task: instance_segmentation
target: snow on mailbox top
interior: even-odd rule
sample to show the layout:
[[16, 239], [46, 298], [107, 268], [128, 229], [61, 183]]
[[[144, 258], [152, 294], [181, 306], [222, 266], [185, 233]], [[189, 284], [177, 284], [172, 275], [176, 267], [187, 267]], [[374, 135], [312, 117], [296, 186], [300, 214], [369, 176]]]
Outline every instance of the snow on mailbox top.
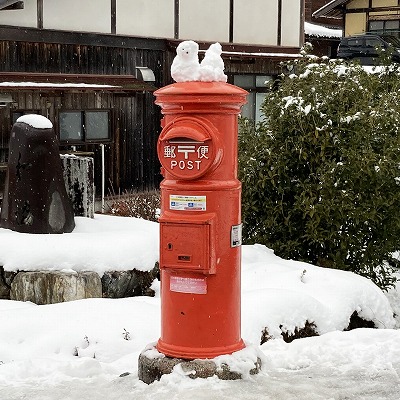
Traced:
[[227, 77], [224, 73], [224, 63], [221, 56], [222, 52], [222, 47], [219, 42], [212, 44], [205, 53], [203, 60], [199, 63], [198, 53], [199, 49], [199, 45], [193, 41], [183, 41], [178, 46], [176, 50], [177, 54], [175, 57], [171, 66], [171, 77], [177, 82], [199, 81], [208, 82], [227, 82]]

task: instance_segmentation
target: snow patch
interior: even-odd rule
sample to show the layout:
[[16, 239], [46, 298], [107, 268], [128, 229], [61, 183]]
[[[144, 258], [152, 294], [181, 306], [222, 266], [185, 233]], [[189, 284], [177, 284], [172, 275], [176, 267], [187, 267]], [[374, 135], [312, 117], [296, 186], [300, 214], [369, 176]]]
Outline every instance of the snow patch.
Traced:
[[31, 126], [32, 127], [38, 129], [52, 129], [53, 125], [49, 119], [41, 115], [37, 114], [28, 114], [22, 116], [18, 118], [16, 122], [20, 123], [24, 123]]
[[[270, 400], [280, 398], [310, 399], [310, 393], [315, 394], [313, 399], [348, 398], [397, 400], [400, 368], [400, 330], [394, 328], [393, 310], [399, 315], [399, 285], [388, 293], [393, 309], [384, 293], [369, 280], [349, 272], [328, 269], [297, 261], [281, 259], [270, 249], [262, 245], [249, 245], [242, 248], [242, 336], [246, 341], [246, 348], [229, 356], [220, 356], [215, 360], [245, 375], [258, 357], [262, 359], [263, 370], [257, 375], [240, 381], [221, 381], [215, 377], [194, 380], [178, 369], [150, 386], [138, 381], [138, 356], [146, 347], [152, 357], [164, 356], [153, 348], [161, 333], [161, 310], [158, 284], [157, 298], [141, 297], [118, 299], [88, 299], [49, 305], [0, 300], [0, 313], [3, 323], [0, 329], [0, 381], [1, 399], [27, 398], [31, 400], [78, 398], [95, 398], [99, 400], [110, 400], [130, 397], [148, 399], [194, 398], [199, 399], [245, 399], [264, 398]], [[0, 228], [0, 262], [17, 265], [21, 262], [34, 270], [37, 260], [44, 259], [51, 265], [59, 265], [64, 256], [70, 262], [71, 253], [78, 252], [77, 265], [93, 265], [101, 271], [96, 253], [106, 242], [111, 243], [99, 258], [130, 268], [146, 253], [152, 264], [158, 257], [159, 224], [141, 219], [96, 215], [94, 219], [77, 217], [77, 232], [59, 235], [26, 235]], [[289, 332], [306, 322], [315, 322], [321, 336], [295, 340], [289, 344], [280, 337], [281, 328]], [[364, 318], [373, 320], [379, 329], [360, 329], [340, 333], [355, 310]], [[274, 338], [259, 346], [262, 330], [267, 327]], [[114, 254], [119, 254], [119, 263], [115, 263]], [[76, 241], [68, 242], [72, 236], [77, 236]]]

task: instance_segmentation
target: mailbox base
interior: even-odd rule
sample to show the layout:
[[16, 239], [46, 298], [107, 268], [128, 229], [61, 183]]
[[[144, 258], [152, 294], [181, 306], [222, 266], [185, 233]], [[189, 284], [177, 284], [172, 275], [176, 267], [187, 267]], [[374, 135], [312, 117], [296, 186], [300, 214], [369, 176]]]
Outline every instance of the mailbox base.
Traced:
[[[261, 369], [263, 356], [260, 350], [254, 348], [247, 354], [240, 354], [240, 362], [244, 364], [240, 371], [231, 370], [229, 363], [229, 357], [235, 358], [235, 352], [233, 355], [224, 355], [223, 361], [217, 358], [213, 359], [202, 359], [188, 360], [180, 358], [172, 358], [158, 352], [155, 346], [151, 345], [140, 354], [138, 362], [138, 376], [140, 380], [147, 384], [151, 384], [155, 381], [160, 380], [163, 375], [170, 374], [177, 365], [180, 365], [183, 373], [193, 379], [198, 378], [206, 378], [216, 376], [222, 380], [237, 380], [249, 375], [257, 375]], [[235, 359], [235, 366], [239, 362]]]
[[156, 347], [159, 352], [173, 358], [182, 358], [187, 360], [202, 359], [211, 359], [220, 355], [231, 354], [235, 352], [239, 351], [245, 348], [245, 343], [241, 340], [233, 345], [229, 346], [208, 348], [201, 348], [185, 347], [173, 345], [166, 343], [159, 339]]

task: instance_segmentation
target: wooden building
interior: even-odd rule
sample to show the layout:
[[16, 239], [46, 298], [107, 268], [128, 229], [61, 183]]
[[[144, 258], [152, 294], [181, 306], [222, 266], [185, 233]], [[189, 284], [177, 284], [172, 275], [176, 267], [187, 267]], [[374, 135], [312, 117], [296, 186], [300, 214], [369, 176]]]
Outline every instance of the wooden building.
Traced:
[[94, 155], [96, 192], [100, 190], [103, 169], [105, 171], [106, 193], [122, 191], [126, 189], [149, 189], [157, 187], [161, 178], [156, 153], [156, 143], [160, 128], [160, 110], [154, 103], [153, 90], [172, 82], [169, 70], [179, 41], [190, 39], [195, 40], [201, 45], [200, 58], [210, 43], [218, 41], [223, 45], [223, 55], [229, 82], [245, 88], [250, 92], [248, 104], [243, 108], [243, 114], [255, 119], [259, 118], [259, 107], [266, 94], [266, 82], [281, 72], [280, 61], [297, 56], [304, 39], [304, 0], [254, 0], [251, 5], [245, 0], [28, 0], [22, 1], [0, 0], [0, 163], [5, 163], [7, 159], [9, 133], [14, 120], [24, 113], [41, 113], [50, 119], [59, 138], [62, 151], [71, 151]]
[[393, 35], [400, 38], [400, 2], [397, 0], [332, 0], [313, 13], [314, 17], [319, 18], [323, 17], [328, 18], [335, 18], [343, 21], [344, 29], [344, 36], [347, 36], [369, 32]]
[[343, 24], [341, 19], [329, 17], [315, 17], [314, 13], [322, 7], [329, 3], [331, 0], [305, 0], [305, 40], [313, 45], [313, 53], [318, 56], [327, 56], [331, 58], [336, 58], [337, 54], [337, 48], [341, 39], [343, 30]]

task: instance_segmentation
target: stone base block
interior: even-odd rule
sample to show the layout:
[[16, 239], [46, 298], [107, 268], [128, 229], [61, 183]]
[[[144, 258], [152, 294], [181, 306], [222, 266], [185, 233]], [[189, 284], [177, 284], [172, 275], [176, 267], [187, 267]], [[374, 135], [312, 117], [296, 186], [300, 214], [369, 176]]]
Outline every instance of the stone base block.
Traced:
[[103, 297], [108, 298], [120, 298], [138, 296], [154, 296], [154, 292], [150, 287], [159, 272], [158, 264], [150, 271], [140, 271], [135, 269], [124, 271], [109, 271], [105, 272], [101, 279], [103, 290]]
[[52, 271], [45, 272], [19, 272], [15, 277], [11, 284], [11, 291], [10, 296], [11, 300], [26, 301], [30, 301], [38, 305], [49, 304], [88, 298], [102, 298], [102, 287], [101, 280], [98, 274], [94, 272], [86, 272], [72, 273]]
[[237, 380], [252, 375], [258, 374], [261, 368], [263, 356], [262, 352], [253, 346], [249, 346], [244, 349], [230, 355], [224, 355], [211, 359], [202, 359], [188, 360], [168, 357], [163, 354], [158, 352], [154, 344], [150, 345], [140, 354], [138, 362], [138, 371], [139, 379], [148, 384], [150, 384], [157, 380], [160, 380], [163, 375], [172, 373], [175, 370], [180, 369], [180, 373], [193, 379], [198, 378], [207, 378], [215, 375], [222, 380]]

